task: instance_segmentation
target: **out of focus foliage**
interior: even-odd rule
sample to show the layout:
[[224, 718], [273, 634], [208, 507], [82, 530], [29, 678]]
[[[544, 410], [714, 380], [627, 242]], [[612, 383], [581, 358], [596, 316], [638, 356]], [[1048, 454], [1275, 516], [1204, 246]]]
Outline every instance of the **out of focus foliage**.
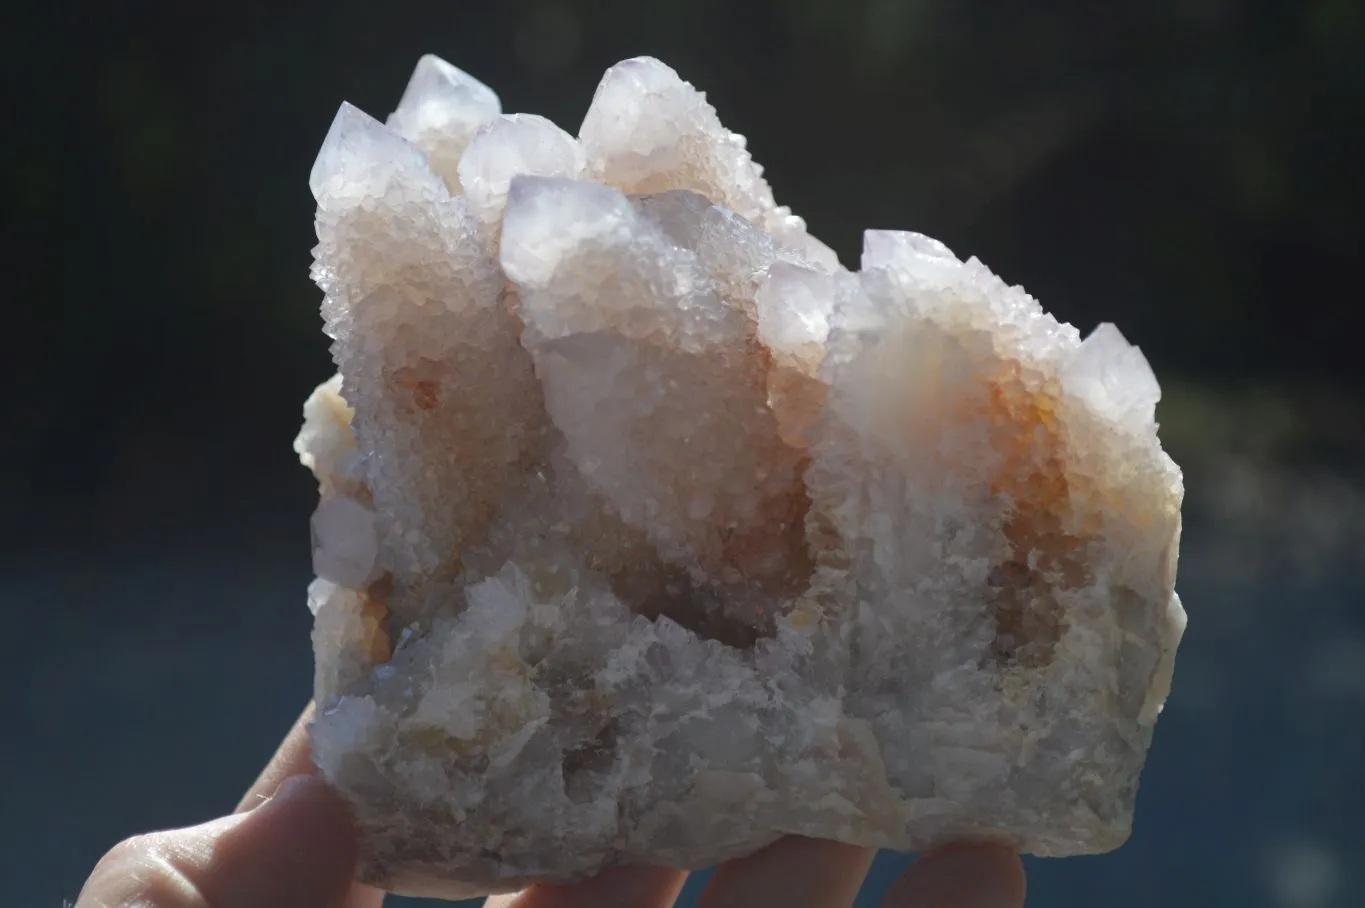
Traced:
[[127, 4], [31, 3], [0, 34], [9, 99], [2, 180], [6, 213], [21, 254], [8, 289], [13, 382], [2, 465], [24, 479], [18, 505], [0, 526], [16, 531], [49, 521], [55, 498], [73, 501], [157, 475], [180, 497], [226, 471], [244, 486], [279, 470], [304, 392], [329, 369], [307, 272], [312, 210], [305, 174], [340, 99], [382, 116], [392, 108], [418, 55], [435, 51], [495, 86], [508, 110], [535, 110], [575, 129], [604, 67], [626, 55], [657, 54], [706, 91], [728, 125], [746, 134], [779, 194], [853, 265], [863, 227], [921, 229], [984, 261], [1084, 330], [1111, 319], [1148, 353], [1161, 375], [1204, 386], [1360, 388], [1358, 256], [1365, 243], [1365, 5], [1359, 0], [1042, 0], [1026, 3], [896, 0], [568, 0], [181, 4], [152, 0]]

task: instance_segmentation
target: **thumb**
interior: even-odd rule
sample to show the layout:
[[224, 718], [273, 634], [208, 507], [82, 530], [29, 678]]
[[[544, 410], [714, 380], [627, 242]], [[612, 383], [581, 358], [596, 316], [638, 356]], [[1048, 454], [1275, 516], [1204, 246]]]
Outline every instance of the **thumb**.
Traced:
[[351, 817], [345, 803], [319, 778], [298, 775], [284, 782], [273, 798], [254, 810], [185, 829], [138, 836], [119, 844], [100, 861], [82, 891], [74, 908], [305, 908], [340, 908], [345, 902], [356, 868], [357, 848]]

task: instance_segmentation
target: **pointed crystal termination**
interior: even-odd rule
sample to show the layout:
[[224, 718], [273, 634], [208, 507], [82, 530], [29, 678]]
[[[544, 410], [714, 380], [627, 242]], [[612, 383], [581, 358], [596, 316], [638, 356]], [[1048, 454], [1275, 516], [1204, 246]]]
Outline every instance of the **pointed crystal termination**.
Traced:
[[868, 269], [889, 267], [905, 255], [933, 260], [938, 259], [957, 262], [956, 257], [944, 243], [925, 235], [903, 231], [869, 230], [864, 233], [864, 248], [861, 262], [863, 267]]
[[[636, 217], [634, 211], [621, 193], [610, 188], [591, 183], [534, 176], [521, 176], [511, 181], [501, 235], [501, 264], [505, 274], [520, 286], [534, 291], [551, 287], [566, 258], [587, 248], [612, 248], [628, 244]], [[568, 332], [549, 321], [559, 313], [547, 308], [539, 330], [547, 336], [556, 337]], [[586, 309], [582, 315], [590, 319], [597, 309]]]
[[1155, 410], [1162, 394], [1157, 380], [1141, 351], [1127, 342], [1117, 327], [1110, 323], [1102, 323], [1083, 341], [1062, 377], [1068, 391], [1085, 400], [1093, 408], [1119, 423], [1136, 430], [1155, 424]]
[[704, 94], [685, 81], [675, 71], [656, 59], [644, 57], [622, 62], [606, 72], [579, 131], [591, 175], [631, 193], [656, 193], [677, 189], [692, 190], [764, 228], [785, 245], [801, 250], [815, 263], [831, 268], [838, 265], [833, 251], [806, 233], [804, 221], [776, 203], [771, 189], [746, 148], [744, 137], [725, 129]]
[[378, 542], [375, 529], [375, 516], [372, 510], [350, 497], [337, 495], [323, 498], [313, 518], [313, 564], [315, 573], [320, 577], [351, 589], [367, 588], [375, 578], [378, 554]]
[[406, 122], [410, 120], [425, 126], [439, 126], [449, 121], [458, 119], [475, 127], [501, 114], [500, 100], [493, 90], [469, 74], [436, 56], [428, 54], [420, 58], [394, 114]]
[[309, 184], [313, 196], [323, 210], [346, 205], [368, 196], [383, 196], [389, 180], [401, 174], [425, 171], [426, 165], [420, 152], [367, 114], [348, 103], [343, 103], [338, 110], [310, 173]]
[[318, 201], [315, 276], [339, 374], [310, 396], [295, 450], [320, 481], [314, 531], [315, 763], [350, 803], [363, 836], [362, 880], [404, 894], [459, 898], [587, 877], [613, 864], [700, 867], [749, 853], [785, 833], [909, 851], [980, 838], [1044, 856], [1096, 853], [1120, 846], [1131, 828], [1138, 780], [1170, 682], [1186, 616], [1175, 588], [1183, 478], [1161, 448], [1153, 415], [1160, 390], [1143, 355], [1108, 324], [1085, 338], [982, 265], [919, 233], [867, 231], [860, 271], [848, 271], [775, 199], [740, 138], [723, 127], [703, 95], [656, 59], [629, 60], [605, 74], [577, 140], [539, 116], [503, 116], [487, 88], [435, 58], [424, 58], [389, 127], [343, 105], [309, 180]]
[[812, 372], [819, 366], [829, 332], [835, 294], [834, 284], [836, 276], [783, 262], [773, 264], [768, 273], [768, 278], [756, 298], [758, 339], [770, 350], [777, 354], [806, 362]]
[[[327, 292], [322, 309], [347, 403], [352, 406], [366, 482], [363, 495], [383, 526], [412, 528], [382, 536], [385, 572], [401, 583], [457, 574], [468, 537], [480, 533], [492, 518], [492, 504], [519, 470], [538, 436], [543, 409], [529, 356], [518, 344], [519, 325], [503, 303], [504, 279], [462, 197], [452, 197], [419, 149], [347, 104], [338, 116], [314, 170], [319, 202], [316, 273]], [[464, 390], [482, 381], [491, 385], [474, 398]]]
[[510, 182], [514, 176], [531, 174], [548, 177], [578, 178], [584, 169], [583, 151], [575, 139], [546, 118], [534, 115], [517, 114], [497, 118], [482, 127], [468, 147], [459, 164], [459, 177], [472, 212], [483, 222], [495, 225], [501, 221]]
[[428, 156], [432, 170], [444, 179], [453, 193], [460, 190], [458, 167], [460, 159], [479, 127], [493, 120], [502, 113], [500, 100], [492, 89], [469, 74], [434, 55], [425, 55], [419, 61], [397, 108], [389, 118], [388, 125], [396, 132], [422, 149]]

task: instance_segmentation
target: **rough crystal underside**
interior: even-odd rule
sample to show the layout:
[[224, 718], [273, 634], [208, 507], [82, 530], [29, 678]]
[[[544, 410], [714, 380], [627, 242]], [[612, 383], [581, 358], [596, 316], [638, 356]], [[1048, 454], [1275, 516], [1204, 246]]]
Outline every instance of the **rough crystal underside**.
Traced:
[[1120, 845], [1130, 828], [1136, 786], [1185, 620], [1174, 586], [1182, 481], [1156, 438], [1157, 384], [1140, 353], [1109, 325], [1084, 339], [981, 266], [916, 233], [868, 232], [860, 272], [847, 272], [774, 197], [740, 139], [723, 128], [703, 96], [657, 60], [635, 59], [608, 70], [576, 139], [540, 116], [504, 116], [492, 91], [445, 62], [425, 57], [387, 127], [343, 104], [310, 178], [318, 206], [315, 275], [339, 373], [310, 398], [297, 448], [322, 485], [315, 521], [316, 762], [354, 804], [367, 837], [366, 879], [402, 892], [458, 896], [584, 876], [612, 862], [700, 866], [751, 851], [786, 832], [910, 850], [961, 837], [998, 839], [1042, 856], [1098, 852]]

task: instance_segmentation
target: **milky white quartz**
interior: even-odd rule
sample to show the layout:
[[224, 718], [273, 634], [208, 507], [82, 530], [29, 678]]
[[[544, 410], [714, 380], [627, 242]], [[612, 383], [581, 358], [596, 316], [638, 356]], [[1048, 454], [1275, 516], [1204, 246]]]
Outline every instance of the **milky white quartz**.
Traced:
[[1174, 589], [1183, 481], [1156, 438], [1157, 383], [1141, 353], [1108, 324], [1085, 339], [979, 263], [917, 233], [868, 231], [860, 271], [847, 271], [774, 196], [740, 137], [725, 130], [703, 95], [656, 59], [631, 59], [607, 71], [576, 138], [537, 115], [505, 115], [488, 87], [442, 61], [426, 56], [387, 126], [343, 104], [310, 175], [318, 210], [314, 274], [339, 374], [310, 397], [296, 450], [319, 480], [322, 499], [313, 520], [317, 719], [311, 731], [319, 770], [353, 803], [365, 836], [364, 880], [401, 892], [458, 897], [586, 876], [611, 863], [702, 866], [750, 852], [787, 833], [918, 850], [959, 838], [998, 840], [1040, 856], [1112, 850], [1128, 836], [1140, 773], [1186, 619]]

